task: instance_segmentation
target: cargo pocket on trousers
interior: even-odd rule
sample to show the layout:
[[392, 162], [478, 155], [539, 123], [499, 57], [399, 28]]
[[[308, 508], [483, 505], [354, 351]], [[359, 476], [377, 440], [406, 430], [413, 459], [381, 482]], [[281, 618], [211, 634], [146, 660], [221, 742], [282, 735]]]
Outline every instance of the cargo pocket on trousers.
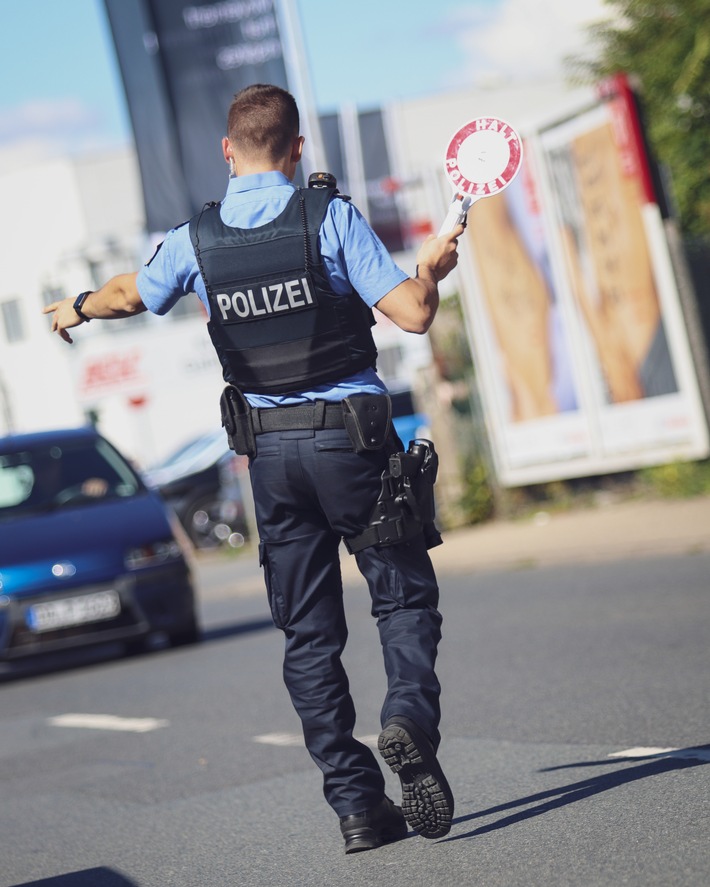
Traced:
[[285, 630], [286, 620], [286, 611], [285, 602], [280, 591], [278, 580], [269, 556], [269, 551], [267, 543], [259, 542], [259, 562], [263, 569], [265, 582], [267, 593], [267, 597], [275, 626], [281, 630]]

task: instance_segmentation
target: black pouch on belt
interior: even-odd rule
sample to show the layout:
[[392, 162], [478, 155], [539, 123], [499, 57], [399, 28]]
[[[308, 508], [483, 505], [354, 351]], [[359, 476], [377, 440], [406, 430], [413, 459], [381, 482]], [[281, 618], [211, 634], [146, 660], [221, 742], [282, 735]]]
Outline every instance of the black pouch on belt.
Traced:
[[342, 402], [344, 422], [346, 430], [356, 453], [381, 449], [389, 438], [392, 427], [392, 409], [391, 398], [386, 394], [362, 394], [345, 398]]
[[230, 448], [237, 454], [253, 457], [256, 453], [255, 438], [251, 418], [251, 407], [241, 392], [232, 385], [227, 385], [224, 389], [220, 398], [220, 407], [222, 424], [227, 433]]

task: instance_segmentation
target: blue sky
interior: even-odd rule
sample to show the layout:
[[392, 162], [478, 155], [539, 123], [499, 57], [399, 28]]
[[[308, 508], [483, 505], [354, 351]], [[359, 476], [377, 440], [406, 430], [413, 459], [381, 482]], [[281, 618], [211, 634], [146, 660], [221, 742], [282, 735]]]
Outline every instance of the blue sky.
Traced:
[[[319, 110], [330, 110], [347, 101], [363, 107], [445, 91], [461, 86], [561, 75], [560, 58], [584, 46], [583, 23], [604, 16], [603, 0], [385, 0], [360, 0], [356, 3], [334, 3], [327, 0], [294, 0], [300, 17], [313, 92]], [[0, 0], [0, 149], [70, 151], [129, 140], [130, 128], [113, 48], [102, 0]]]

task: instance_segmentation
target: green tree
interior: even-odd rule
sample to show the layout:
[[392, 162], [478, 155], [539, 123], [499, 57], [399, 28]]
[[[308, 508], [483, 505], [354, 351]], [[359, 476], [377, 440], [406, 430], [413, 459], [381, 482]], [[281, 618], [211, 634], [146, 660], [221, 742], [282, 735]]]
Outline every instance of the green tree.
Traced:
[[570, 66], [575, 80], [589, 82], [619, 72], [627, 73], [638, 88], [651, 146], [658, 159], [670, 172], [673, 192], [682, 227], [688, 234], [705, 235], [710, 234], [710, 0], [604, 0], [611, 13], [609, 19], [590, 27], [592, 58], [570, 60]]

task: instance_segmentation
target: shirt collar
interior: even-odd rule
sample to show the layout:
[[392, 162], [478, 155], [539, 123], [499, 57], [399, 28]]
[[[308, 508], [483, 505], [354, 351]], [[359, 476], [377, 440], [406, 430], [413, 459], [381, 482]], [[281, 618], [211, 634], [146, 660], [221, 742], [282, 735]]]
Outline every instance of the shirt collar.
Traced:
[[249, 175], [230, 177], [228, 186], [227, 195], [231, 194], [279, 185], [287, 185], [294, 187], [292, 182], [280, 171], [271, 171], [267, 172], [259, 173]]

